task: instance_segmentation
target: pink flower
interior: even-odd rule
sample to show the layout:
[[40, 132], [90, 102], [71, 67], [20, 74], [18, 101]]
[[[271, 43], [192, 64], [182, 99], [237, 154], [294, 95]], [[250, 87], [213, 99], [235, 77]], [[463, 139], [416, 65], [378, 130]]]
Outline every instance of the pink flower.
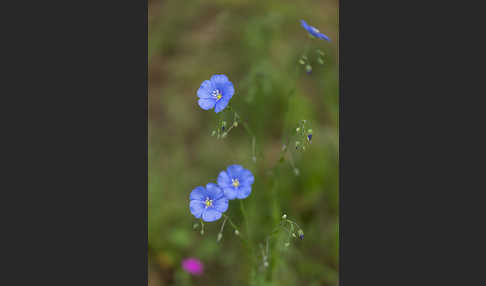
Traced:
[[201, 275], [203, 272], [203, 265], [201, 261], [195, 258], [188, 258], [182, 261], [182, 266], [184, 270], [193, 275]]

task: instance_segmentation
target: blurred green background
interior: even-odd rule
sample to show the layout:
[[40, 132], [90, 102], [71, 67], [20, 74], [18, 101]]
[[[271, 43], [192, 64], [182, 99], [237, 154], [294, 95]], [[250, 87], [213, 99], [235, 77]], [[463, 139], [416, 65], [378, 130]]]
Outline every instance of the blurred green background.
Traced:
[[[338, 285], [338, 164], [338, 115], [339, 109], [338, 70], [338, 0], [313, 1], [241, 0], [149, 0], [149, 7], [149, 254], [149, 285]], [[252, 193], [244, 202], [248, 214], [250, 241], [255, 248], [249, 250], [227, 225], [222, 241], [217, 244], [216, 239], [222, 220], [206, 224], [206, 233], [202, 236], [191, 226], [197, 221], [189, 211], [189, 193], [197, 186], [216, 181], [219, 172], [235, 162], [254, 172], [255, 178]], [[224, 140], [209, 136], [217, 123], [217, 113], [202, 110], [198, 105], [196, 92], [202, 82], [214, 74], [226, 74], [235, 86], [235, 93], [230, 103], [256, 133], [257, 162], [252, 162], [252, 141], [241, 125], [230, 132]], [[286, 237], [283, 233], [271, 241], [270, 267], [264, 269], [258, 246], [277, 224], [283, 212], [302, 226], [305, 233], [305, 240], [293, 240], [289, 248], [283, 247]], [[302, 119], [306, 119], [314, 134], [311, 145], [303, 153], [291, 148], [293, 160], [301, 175], [295, 175], [288, 161], [278, 164], [280, 148]], [[188, 257], [196, 257], [204, 263], [205, 270], [202, 276], [191, 276], [181, 269], [181, 260]], [[318, 39], [311, 40], [299, 23], [302, 18], [332, 39], [331, 43]], [[243, 232], [247, 233], [237, 200], [231, 201], [227, 213]], [[312, 61], [313, 72], [308, 75], [298, 61], [307, 44], [307, 55]], [[318, 48], [326, 53], [323, 66], [316, 63], [315, 56]], [[289, 98], [289, 92], [296, 85], [295, 94]]]

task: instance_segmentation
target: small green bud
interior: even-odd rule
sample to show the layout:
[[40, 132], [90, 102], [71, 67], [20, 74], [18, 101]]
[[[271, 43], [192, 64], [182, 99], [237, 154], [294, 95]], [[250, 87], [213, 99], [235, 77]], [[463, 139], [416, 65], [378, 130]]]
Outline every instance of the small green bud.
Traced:
[[282, 219], [285, 219], [283, 220], [287, 219], [287, 215], [285, 214], [283, 214], [282, 217]]
[[218, 233], [217, 240], [217, 242], [220, 242], [223, 236], [223, 234], [222, 233]]
[[296, 127], [296, 132], [299, 132], [300, 130], [299, 126], [297, 129]]
[[292, 233], [292, 237], [296, 238], [296, 234], [294, 233]]
[[313, 133], [313, 130], [312, 129], [308, 129], [308, 133]]
[[318, 57], [317, 60], [319, 64], [323, 65], [324, 63], [323, 59], [320, 57]]
[[194, 231], [195, 230], [199, 227], [199, 223], [194, 223], [193, 226]]
[[269, 265], [269, 264], [266, 260], [264, 263], [264, 267], [268, 267]]
[[211, 136], [215, 136], [216, 135], [216, 131], [214, 129], [211, 134]]
[[237, 127], [238, 126], [238, 122], [236, 121], [234, 121], [233, 124], [234, 127]]
[[302, 146], [302, 150], [305, 151], [306, 147], [305, 149], [305, 146]]
[[285, 247], [289, 247], [290, 243], [288, 242], [287, 241], [284, 245]]
[[225, 138], [227, 135], [227, 134], [225, 131], [223, 134], [222, 132], [221, 138]]
[[222, 125], [224, 128], [227, 124], [227, 122], [226, 121], [222, 121]]
[[312, 66], [308, 64], [307, 64], [305, 68], [307, 73], [313, 72], [312, 71]]
[[300, 58], [299, 63], [303, 65], [304, 63], [305, 65], [305, 62], [302, 58], [301, 60]]
[[299, 169], [295, 168], [294, 167], [294, 172], [297, 177], [300, 173]]
[[201, 229], [200, 234], [203, 235], [204, 235], [204, 229]]
[[297, 146], [298, 146], [302, 143], [300, 141], [296, 141], [295, 144]]
[[238, 230], [235, 230], [234, 233], [235, 235], [239, 236], [239, 234], [240, 234]]

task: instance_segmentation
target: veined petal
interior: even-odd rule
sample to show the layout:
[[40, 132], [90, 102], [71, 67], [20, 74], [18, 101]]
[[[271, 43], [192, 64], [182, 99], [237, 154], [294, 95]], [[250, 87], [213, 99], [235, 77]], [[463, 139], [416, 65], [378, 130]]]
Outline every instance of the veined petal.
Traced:
[[214, 88], [212, 82], [208, 80], [205, 80], [201, 85], [197, 92], [198, 97], [201, 98], [211, 98], [212, 96], [212, 94], [211, 93]]
[[254, 177], [251, 171], [245, 169], [245, 170], [242, 171], [240, 177], [245, 184], [250, 185], [254, 183]]
[[213, 201], [213, 207], [218, 211], [222, 213], [223, 213], [228, 209], [229, 203], [227, 198], [223, 197], [217, 200]]
[[213, 108], [216, 102], [216, 100], [212, 98], [200, 98], [198, 101], [199, 106], [203, 109], [205, 110], [209, 110], [209, 109]]
[[232, 187], [226, 187], [223, 189], [224, 193], [224, 195], [228, 200], [232, 200], [236, 198], [237, 194], [237, 192], [235, 188], [231, 186]]
[[215, 103], [215, 112], [218, 113], [224, 109], [228, 104], [231, 97], [227, 97], [223, 96], [220, 100]]
[[206, 186], [206, 192], [209, 198], [213, 200], [213, 201], [222, 198], [224, 195], [224, 193], [222, 189], [217, 185], [213, 183], [208, 183]]
[[222, 214], [222, 213], [213, 208], [208, 208], [203, 212], [202, 217], [202, 219], [207, 222], [210, 222], [215, 221], [221, 218]]
[[216, 74], [212, 76], [210, 80], [212, 83], [216, 85], [216, 84], [220, 85], [225, 83], [229, 81], [228, 77], [226, 75], [222, 74], [218, 75]]
[[232, 186], [231, 185], [231, 179], [228, 175], [226, 171], [224, 171], [224, 170], [220, 172], [217, 179], [217, 182], [220, 187], [224, 189], [224, 188]]
[[207, 195], [206, 196], [206, 191], [203, 186], [199, 186], [192, 190], [192, 191], [190, 195], [190, 199], [191, 201], [194, 200], [204, 201], [205, 200]]
[[201, 218], [201, 216], [203, 213], [205, 209], [205, 205], [204, 202], [197, 200], [194, 200], [190, 201], [190, 210], [193, 215], [197, 218]]
[[237, 192], [237, 196], [235, 196], [239, 199], [244, 199], [250, 195], [251, 193], [251, 186], [246, 186], [239, 188]]
[[240, 172], [244, 169], [242, 166], [234, 164], [235, 165], [232, 165], [228, 166], [227, 171], [230, 178], [234, 177], [238, 177], [240, 176]]

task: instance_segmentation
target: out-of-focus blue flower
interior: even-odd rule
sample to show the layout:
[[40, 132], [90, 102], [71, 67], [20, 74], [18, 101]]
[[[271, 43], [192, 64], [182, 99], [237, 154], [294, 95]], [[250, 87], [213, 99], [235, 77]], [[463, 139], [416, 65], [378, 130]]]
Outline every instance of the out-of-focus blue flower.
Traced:
[[222, 214], [228, 209], [228, 199], [224, 195], [223, 190], [217, 185], [213, 183], [207, 183], [206, 188], [199, 186], [192, 191], [190, 195], [190, 210], [193, 215], [197, 218], [202, 218], [203, 221], [210, 222], [215, 221], [221, 218]]
[[322, 33], [316, 28], [307, 24], [306, 21], [302, 20], [301, 21], [301, 25], [314, 37], [326, 40], [330, 42], [330, 41], [329, 37]]
[[213, 75], [210, 80], [205, 80], [201, 85], [197, 92], [197, 96], [199, 97], [198, 104], [202, 109], [207, 110], [214, 108], [215, 112], [218, 113], [224, 109], [228, 104], [235, 91], [232, 82], [231, 83], [226, 75]]
[[219, 186], [223, 189], [225, 197], [230, 200], [236, 199], [243, 199], [249, 196], [251, 192], [251, 186], [254, 182], [254, 177], [252, 173], [248, 170], [239, 165], [231, 165], [225, 170], [221, 171], [218, 177], [217, 182]]

